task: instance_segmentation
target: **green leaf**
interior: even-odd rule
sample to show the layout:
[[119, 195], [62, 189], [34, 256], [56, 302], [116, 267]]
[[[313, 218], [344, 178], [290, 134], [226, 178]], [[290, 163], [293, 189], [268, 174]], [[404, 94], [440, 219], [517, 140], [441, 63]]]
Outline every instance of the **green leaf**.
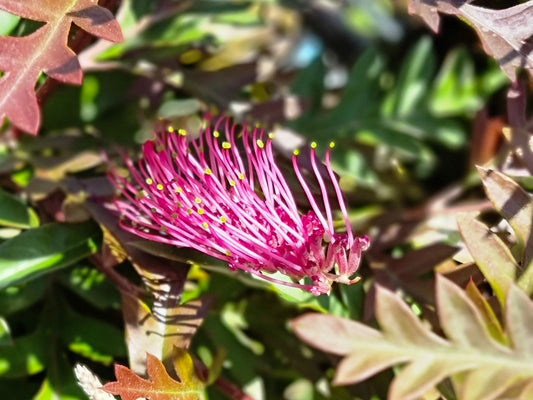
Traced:
[[49, 344], [48, 339], [40, 330], [35, 333], [15, 340], [12, 344], [0, 346], [0, 377], [13, 378], [36, 374], [44, 370], [48, 357], [47, 350]]
[[10, 286], [0, 290], [0, 309], [3, 315], [8, 315], [24, 309], [34, 304], [43, 297], [47, 287], [47, 280], [33, 280], [20, 285]]
[[104, 273], [93, 267], [86, 265], [81, 265], [73, 268], [65, 270], [60, 274], [58, 278], [60, 282], [86, 301], [96, 307], [102, 309], [120, 309], [120, 294], [115, 285], [108, 279]]
[[43, 382], [39, 391], [32, 400], [86, 400], [87, 397], [78, 385], [74, 375], [73, 370], [65, 353], [60, 351], [53, 344], [50, 348], [51, 356], [47, 368], [47, 376]]
[[65, 224], [53, 223], [26, 231], [0, 245], [0, 289], [15, 284], [32, 279], [68, 266], [85, 257], [96, 252], [101, 234], [98, 226], [91, 222], [80, 224]]
[[60, 334], [63, 342], [71, 351], [91, 360], [107, 365], [111, 364], [114, 356], [125, 357], [127, 353], [122, 332], [115, 327], [103, 321], [85, 316], [77, 313], [65, 305], [64, 306]]
[[491, 286], [501, 304], [504, 306], [507, 292], [510, 286], [514, 281], [515, 275], [519, 268], [510, 251], [500, 238], [482, 223], [474, 219], [473, 215], [469, 213], [461, 213], [457, 215], [457, 223], [462, 236], [469, 251], [476, 263]]
[[12, 340], [10, 328], [8, 323], [4, 318], [0, 316], [0, 347], [4, 345], [8, 345], [12, 343]]
[[35, 227], [39, 225], [39, 219], [35, 211], [27, 206], [15, 196], [5, 191], [0, 188], [0, 225], [17, 228], [21, 228], [23, 229]]
[[0, 35], [5, 36], [3, 35], [8, 35], [16, 26], [19, 22], [20, 21], [20, 17], [2, 10], [0, 10]]
[[435, 61], [432, 42], [430, 37], [426, 36], [419, 40], [415, 46], [409, 53], [406, 59], [403, 63], [398, 82], [395, 88], [388, 97], [384, 103], [383, 108], [385, 115], [391, 116], [404, 117], [414, 112], [420, 107], [423, 100], [427, 96], [430, 83], [434, 73]]

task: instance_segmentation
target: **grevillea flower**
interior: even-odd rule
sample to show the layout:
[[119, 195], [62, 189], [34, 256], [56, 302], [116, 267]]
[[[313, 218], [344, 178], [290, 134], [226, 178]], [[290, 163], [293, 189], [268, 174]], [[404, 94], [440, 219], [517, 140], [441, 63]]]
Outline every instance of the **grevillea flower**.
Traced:
[[[128, 156], [124, 158], [130, 174], [126, 178], [114, 168], [109, 177], [122, 194], [114, 201], [120, 213], [122, 227], [143, 238], [176, 246], [193, 248], [211, 256], [228, 262], [231, 269], [240, 269], [274, 282], [305, 289], [317, 295], [329, 292], [332, 280], [349, 284], [359, 280], [353, 276], [359, 265], [362, 251], [368, 247], [368, 237], [354, 237], [349, 221], [346, 206], [336, 177], [330, 165], [330, 149], [325, 156], [325, 171], [315, 152], [316, 143], [311, 146], [309, 171], [305, 171], [299, 164], [299, 151], [295, 151], [292, 160], [294, 171], [311, 207], [305, 215], [301, 213], [285, 178], [275, 161], [271, 134], [267, 134], [264, 129], [233, 125], [228, 118], [222, 117], [213, 126], [207, 118], [199, 135], [195, 137], [180, 128], [177, 132], [169, 126], [152, 141], [147, 141], [143, 146], [143, 155], [136, 166]], [[334, 227], [334, 217], [327, 191], [327, 185], [333, 188], [336, 195], [335, 208], [340, 209], [344, 222], [344, 232], [337, 232]], [[314, 195], [307, 180], [309, 174], [320, 189], [321, 196]], [[271, 274], [279, 272], [293, 279], [289, 281], [275, 279]]]

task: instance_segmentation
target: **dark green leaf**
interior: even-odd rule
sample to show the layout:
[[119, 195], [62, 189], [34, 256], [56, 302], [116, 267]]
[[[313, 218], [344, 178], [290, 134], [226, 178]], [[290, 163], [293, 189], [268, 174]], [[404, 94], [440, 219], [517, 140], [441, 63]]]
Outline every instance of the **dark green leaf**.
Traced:
[[0, 245], [0, 289], [15, 284], [32, 279], [70, 265], [83, 258], [97, 251], [100, 235], [100, 230], [93, 222], [80, 224], [64, 224], [54, 223], [42, 226], [38, 228], [26, 231]]
[[2, 225], [10, 227], [26, 229], [35, 227], [39, 225], [39, 219], [36, 213], [32, 209], [28, 207], [15, 196], [1, 189], [0, 190], [0, 225]]

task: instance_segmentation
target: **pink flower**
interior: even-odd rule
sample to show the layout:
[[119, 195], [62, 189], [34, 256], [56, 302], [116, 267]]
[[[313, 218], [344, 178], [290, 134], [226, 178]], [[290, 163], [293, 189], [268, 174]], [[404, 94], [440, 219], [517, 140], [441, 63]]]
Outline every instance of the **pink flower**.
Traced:
[[[129, 157], [124, 157], [131, 176], [124, 178], [114, 168], [109, 177], [122, 194], [115, 202], [121, 214], [121, 224], [123, 228], [143, 238], [176, 246], [193, 248], [211, 256], [228, 262], [231, 269], [240, 269], [270, 281], [304, 289], [317, 295], [329, 292], [332, 281], [350, 284], [359, 280], [352, 275], [357, 271], [362, 253], [369, 245], [368, 237], [355, 237], [351, 229], [345, 203], [336, 177], [330, 165], [330, 149], [325, 155], [325, 172], [315, 153], [316, 143], [311, 146], [309, 171], [304, 171], [299, 164], [299, 152], [295, 151], [292, 160], [295, 173], [310, 204], [310, 210], [305, 214], [300, 213], [287, 182], [275, 161], [271, 134], [267, 135], [263, 129], [231, 125], [230, 119], [222, 117], [212, 126], [208, 120], [197, 138], [180, 129], [177, 133], [171, 127], [143, 145], [143, 155], [136, 166]], [[336, 232], [326, 184], [334, 189], [336, 201], [344, 220], [344, 232]], [[311, 179], [320, 187], [321, 196], [314, 196], [306, 179]], [[279, 271], [293, 279], [289, 282], [276, 279], [270, 275]]]

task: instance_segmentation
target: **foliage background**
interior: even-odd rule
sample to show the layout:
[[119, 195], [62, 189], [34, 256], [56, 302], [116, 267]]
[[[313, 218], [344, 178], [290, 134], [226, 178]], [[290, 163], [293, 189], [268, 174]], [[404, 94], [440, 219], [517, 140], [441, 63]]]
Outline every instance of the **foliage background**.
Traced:
[[[527, 137], [526, 113], [508, 113], [510, 80], [484, 50], [473, 28], [455, 16], [444, 16], [437, 36], [418, 17], [408, 16], [406, 1], [372, 0], [324, 1], [284, 0], [195, 0], [142, 2], [127, 0], [103, 2], [117, 17], [124, 40], [116, 43], [93, 37], [77, 49], [84, 80], [79, 86], [50, 84], [42, 74], [36, 79], [42, 114], [38, 137], [31, 136], [5, 121], [0, 146], [0, 397], [18, 399], [84, 399], [73, 372], [75, 363], [87, 364], [103, 381], [114, 381], [113, 362], [129, 365], [137, 373], [143, 372], [146, 350], [164, 358], [171, 343], [187, 347], [210, 371], [209, 399], [224, 399], [230, 383], [256, 399], [384, 399], [397, 369], [387, 369], [359, 383], [346, 386], [331, 385], [340, 357], [307, 347], [288, 322], [310, 310], [375, 326], [375, 301], [383, 287], [403, 294], [413, 312], [441, 332], [436, 310], [435, 270], [465, 289], [470, 280], [482, 303], [495, 307], [494, 321], [501, 319], [508, 289], [498, 290], [504, 276], [488, 273], [472, 246], [487, 242], [470, 218], [463, 221], [460, 233], [455, 216], [461, 212], [481, 212], [482, 222], [506, 247], [521, 241], [498, 212], [498, 198], [487, 200], [476, 164], [501, 168], [527, 191], [532, 189], [530, 156], [516, 153], [519, 130]], [[116, 229], [115, 222], [94, 201], [114, 194], [104, 178], [107, 168], [106, 157], [117, 159], [117, 145], [137, 153], [140, 143], [150, 138], [160, 117], [194, 131], [201, 113], [213, 109], [266, 125], [277, 133], [280, 164], [289, 166], [292, 149], [314, 139], [324, 149], [331, 140], [337, 143], [332, 159], [346, 193], [354, 229], [372, 236], [372, 245], [360, 270], [362, 284], [335, 287], [330, 296], [320, 297], [260, 282], [186, 250], [162, 248], [134, 241]], [[178, 328], [179, 340], [146, 338], [146, 329], [165, 333], [165, 323], [124, 328], [124, 320], [135, 320], [145, 309], [190, 317], [190, 325]], [[36, 31], [41, 24], [4, 12], [0, 16], [0, 35], [23, 36]], [[523, 106], [531, 85], [531, 76], [521, 72], [514, 85]], [[457, 383], [446, 382], [438, 388], [446, 399], [458, 398]], [[518, 4], [512, 1], [478, 2], [498, 10]], [[174, 285], [163, 304], [157, 294], [167, 281]], [[527, 252], [531, 221], [524, 228]], [[81, 30], [75, 27], [70, 33], [71, 44]], [[143, 303], [128, 297], [128, 293], [141, 296]], [[425, 398], [438, 398], [429, 387]], [[485, 189], [490, 182], [481, 172]]]

